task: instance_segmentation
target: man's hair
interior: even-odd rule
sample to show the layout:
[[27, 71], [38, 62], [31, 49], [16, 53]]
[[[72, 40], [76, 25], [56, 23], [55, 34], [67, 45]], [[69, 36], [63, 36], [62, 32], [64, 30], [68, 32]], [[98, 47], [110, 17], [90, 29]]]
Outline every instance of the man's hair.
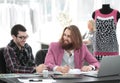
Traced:
[[27, 31], [25, 27], [24, 26], [20, 24], [17, 24], [13, 26], [11, 30], [11, 35], [17, 36], [17, 35], [19, 31], [26, 32]]
[[72, 32], [71, 33], [70, 37], [73, 44], [73, 48], [75, 49], [79, 49], [82, 45], [82, 37], [78, 27], [74, 25], [70, 25], [70, 26], [65, 27], [65, 29], [64, 29], [61, 37], [59, 41], [61, 45], [64, 43], [63, 36], [66, 29], [68, 29]]

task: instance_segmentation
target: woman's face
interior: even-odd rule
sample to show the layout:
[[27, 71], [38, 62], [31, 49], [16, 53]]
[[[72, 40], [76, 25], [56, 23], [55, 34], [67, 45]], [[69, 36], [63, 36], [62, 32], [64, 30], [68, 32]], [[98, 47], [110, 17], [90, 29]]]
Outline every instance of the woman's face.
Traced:
[[89, 31], [93, 31], [93, 26], [91, 22], [88, 22], [88, 27]]

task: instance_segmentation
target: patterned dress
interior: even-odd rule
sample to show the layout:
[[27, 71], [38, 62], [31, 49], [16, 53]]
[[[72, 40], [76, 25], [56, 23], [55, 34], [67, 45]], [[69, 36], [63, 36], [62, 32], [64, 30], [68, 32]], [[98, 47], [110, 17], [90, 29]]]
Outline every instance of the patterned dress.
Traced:
[[117, 48], [119, 48], [117, 39], [116, 35], [116, 31], [117, 17], [116, 18], [117, 14], [117, 10], [113, 10], [110, 14], [103, 14], [99, 12], [101, 11], [97, 10], [96, 9], [95, 14], [96, 30], [95, 35], [93, 47], [94, 47], [94, 52], [95, 56], [99, 55], [104, 56], [114, 55], [118, 55], [119, 53], [119, 49]]

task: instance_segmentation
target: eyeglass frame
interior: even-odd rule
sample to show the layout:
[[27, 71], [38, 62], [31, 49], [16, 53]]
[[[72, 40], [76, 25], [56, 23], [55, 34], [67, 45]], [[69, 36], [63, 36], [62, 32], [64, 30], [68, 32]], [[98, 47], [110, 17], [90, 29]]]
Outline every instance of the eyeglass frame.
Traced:
[[18, 38], [22, 40], [24, 40], [28, 38], [30, 36], [26, 35], [28, 36], [15, 36]]

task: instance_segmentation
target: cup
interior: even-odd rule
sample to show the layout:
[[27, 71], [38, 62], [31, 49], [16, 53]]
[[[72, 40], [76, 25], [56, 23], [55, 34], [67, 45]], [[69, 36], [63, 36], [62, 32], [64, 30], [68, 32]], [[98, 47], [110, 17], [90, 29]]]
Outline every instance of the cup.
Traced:
[[46, 78], [47, 78], [49, 73], [48, 70], [43, 70], [42, 74], [43, 72], [43, 77]]

